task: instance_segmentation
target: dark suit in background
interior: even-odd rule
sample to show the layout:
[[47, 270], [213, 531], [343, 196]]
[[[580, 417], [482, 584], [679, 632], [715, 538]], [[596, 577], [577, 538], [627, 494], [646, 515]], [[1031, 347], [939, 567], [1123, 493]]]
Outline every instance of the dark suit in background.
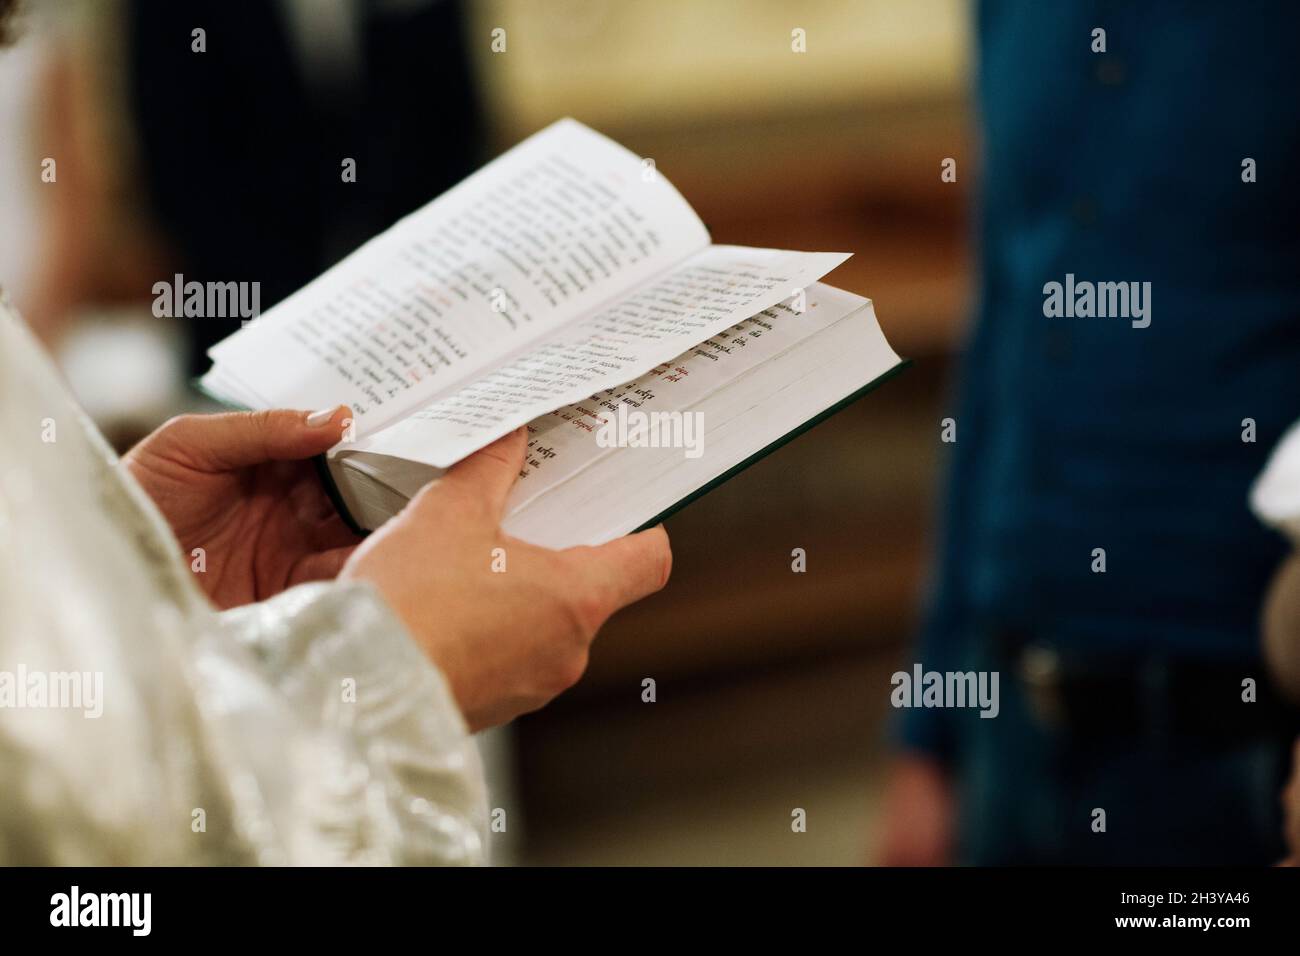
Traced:
[[[483, 161], [483, 115], [473, 85], [463, 6], [450, 0], [343, 0], [327, 3], [134, 0], [128, 7], [131, 106], [140, 144], [145, 191], [188, 280], [260, 282], [263, 311], [298, 288], [366, 240], [455, 184]], [[190, 319], [193, 372], [207, 369], [206, 349], [239, 327], [239, 319]], [[192, 52], [193, 29], [205, 29], [206, 53]], [[356, 160], [356, 183], [342, 181], [343, 159]]]

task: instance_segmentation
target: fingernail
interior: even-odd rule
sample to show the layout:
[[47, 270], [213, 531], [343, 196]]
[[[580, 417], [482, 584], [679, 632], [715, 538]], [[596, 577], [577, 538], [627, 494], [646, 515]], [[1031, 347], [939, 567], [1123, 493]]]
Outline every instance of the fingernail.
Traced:
[[319, 427], [329, 423], [339, 406], [334, 406], [316, 411], [307, 416], [305, 422], [308, 427]]

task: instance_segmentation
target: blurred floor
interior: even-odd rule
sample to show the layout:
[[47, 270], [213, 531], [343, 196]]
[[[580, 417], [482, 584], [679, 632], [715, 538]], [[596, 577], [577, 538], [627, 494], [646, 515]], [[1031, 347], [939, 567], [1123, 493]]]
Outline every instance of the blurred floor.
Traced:
[[[891, 654], [879, 654], [856, 660], [835, 660], [790, 674], [770, 673], [721, 688], [689, 690], [677, 701], [631, 706], [596, 719], [571, 714], [572, 726], [555, 728], [580, 753], [581, 769], [571, 765], [565, 783], [603, 795], [597, 800], [566, 800], [556, 791], [538, 797], [527, 827], [523, 863], [549, 865], [859, 865], [871, 858], [884, 759], [878, 729], [882, 716], [871, 703], [884, 697], [865, 688], [886, 685], [895, 665]], [[792, 811], [805, 810], [806, 832], [792, 831]], [[689, 767], [682, 753], [706, 758], [706, 767]], [[630, 768], [640, 764], [644, 779], [636, 782]]]

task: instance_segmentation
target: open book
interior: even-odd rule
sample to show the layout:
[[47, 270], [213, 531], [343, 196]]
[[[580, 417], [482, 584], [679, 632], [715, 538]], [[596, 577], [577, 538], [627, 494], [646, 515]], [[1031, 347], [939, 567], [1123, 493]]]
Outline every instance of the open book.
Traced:
[[817, 282], [849, 256], [714, 245], [695, 212], [651, 164], [574, 120], [562, 120], [528, 139], [379, 236], [210, 351], [214, 364], [199, 384], [219, 400], [251, 408], [351, 406], [355, 416], [349, 436], [325, 456], [336, 502], [355, 526], [375, 529], [442, 470], [523, 424], [529, 425], [529, 454], [507, 510], [506, 532], [549, 547], [602, 543], [653, 522], [874, 385], [901, 365], [877, 325], [870, 301]]

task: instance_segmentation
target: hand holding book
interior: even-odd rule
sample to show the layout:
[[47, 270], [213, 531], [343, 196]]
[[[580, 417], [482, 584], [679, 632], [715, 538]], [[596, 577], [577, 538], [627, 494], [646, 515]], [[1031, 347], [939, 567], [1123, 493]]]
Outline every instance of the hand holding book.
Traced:
[[500, 528], [505, 505], [523, 462], [525, 439], [521, 428], [452, 467], [441, 480], [424, 488], [399, 515], [357, 548], [340, 577], [374, 583], [414, 637], [444, 673], [472, 731], [495, 725], [540, 707], [576, 682], [585, 670], [590, 645], [601, 625], [617, 610], [661, 589], [667, 581], [672, 566], [667, 534], [658, 527], [595, 547], [554, 551], [508, 537]]
[[298, 583], [334, 579], [360, 538], [346, 526], [322, 488], [310, 460], [338, 442], [352, 413], [344, 406], [313, 413], [285, 409], [215, 415], [187, 415], [172, 419], [129, 451], [121, 463], [155, 503], [172, 530], [197, 580], [216, 607], [226, 609], [268, 598]]
[[175, 534], [195, 576], [218, 609], [229, 609], [269, 598], [295, 585], [324, 580], [365, 581], [374, 587], [446, 678], [461, 713], [472, 731], [498, 724], [541, 706], [575, 682], [585, 669], [589, 646], [601, 624], [615, 611], [663, 587], [671, 567], [671, 553], [662, 527], [625, 537], [597, 548], [545, 549], [508, 537], [500, 528], [505, 505], [523, 464], [525, 437], [521, 428], [460, 462], [418, 495], [392, 522], [363, 542], [342, 523], [306, 461], [336, 442], [352, 412], [341, 406], [314, 414], [289, 410], [180, 417], [169, 422], [130, 451], [122, 463], [154, 501]]

